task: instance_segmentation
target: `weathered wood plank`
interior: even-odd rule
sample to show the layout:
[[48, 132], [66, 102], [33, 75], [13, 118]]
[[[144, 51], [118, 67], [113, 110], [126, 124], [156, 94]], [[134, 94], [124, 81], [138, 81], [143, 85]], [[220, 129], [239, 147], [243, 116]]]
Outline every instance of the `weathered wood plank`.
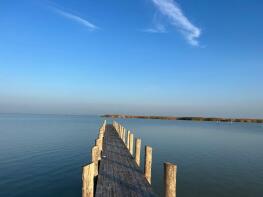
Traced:
[[102, 157], [100, 163], [98, 179], [97, 183], [95, 196], [99, 197], [151, 197], [156, 196], [153, 191], [150, 184], [149, 184], [140, 168], [139, 168], [134, 159], [131, 155], [127, 147], [119, 136], [117, 132], [112, 125], [106, 125], [106, 130], [104, 135]]

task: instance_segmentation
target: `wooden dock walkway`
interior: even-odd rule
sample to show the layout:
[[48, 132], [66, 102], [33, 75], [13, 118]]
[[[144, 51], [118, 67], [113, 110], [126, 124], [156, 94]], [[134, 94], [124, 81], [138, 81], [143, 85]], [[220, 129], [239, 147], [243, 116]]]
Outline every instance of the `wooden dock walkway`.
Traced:
[[[91, 151], [92, 161], [90, 164], [83, 166], [82, 179], [82, 197], [155, 197], [156, 195], [153, 191], [151, 184], [152, 148], [149, 146], [145, 146], [144, 163], [144, 171], [142, 171], [140, 167], [141, 149], [141, 138], [134, 138], [134, 134], [129, 131], [120, 124], [115, 121], [111, 124], [106, 124], [105, 120], [99, 130], [99, 134]], [[174, 164], [165, 162], [164, 165], [164, 197], [176, 197], [176, 176], [177, 166]], [[135, 146], [133, 145], [135, 140]]]
[[154, 197], [155, 195], [151, 187], [140, 168], [139, 168], [134, 159], [127, 148], [127, 147], [119, 136], [113, 125], [107, 125], [105, 131], [103, 145], [102, 157], [100, 162], [98, 179], [96, 189], [96, 197], [110, 196], [137, 197]]

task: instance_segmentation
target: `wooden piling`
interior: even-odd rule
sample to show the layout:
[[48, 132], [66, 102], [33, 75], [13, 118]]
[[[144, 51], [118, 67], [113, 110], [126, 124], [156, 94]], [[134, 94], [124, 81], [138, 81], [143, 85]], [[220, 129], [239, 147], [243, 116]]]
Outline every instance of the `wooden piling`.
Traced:
[[130, 133], [129, 142], [130, 140], [129, 145], [129, 150], [131, 155], [133, 156], [133, 146], [134, 142], [133, 135], [134, 134]]
[[[96, 140], [96, 145], [91, 149], [92, 163], [83, 166], [82, 175], [82, 197], [94, 197], [95, 195], [99, 197], [104, 196], [105, 193], [109, 192], [109, 186], [116, 185], [115, 180], [123, 180], [132, 187], [126, 187], [126, 185], [118, 184], [117, 189], [111, 190], [110, 196], [126, 196], [129, 194], [134, 192], [134, 187], [138, 187], [138, 191], [145, 191], [147, 187], [147, 194], [138, 192], [134, 195], [139, 196], [155, 196], [151, 188], [152, 154], [152, 148], [149, 146], [145, 146], [144, 167], [144, 177], [140, 170], [140, 165], [141, 147], [142, 143], [140, 138], [136, 138], [134, 143], [134, 134], [127, 130], [120, 124], [114, 121], [112, 125], [107, 125], [105, 120], [99, 131], [99, 136]], [[164, 197], [176, 197], [176, 181], [177, 165], [167, 162], [163, 164], [164, 166]], [[128, 166], [132, 167], [133, 172], [128, 177], [127, 174], [122, 172], [126, 171]], [[135, 179], [141, 184], [138, 184], [129, 181]], [[104, 156], [101, 160], [102, 149], [104, 149]], [[114, 178], [108, 181], [108, 177], [112, 177]], [[114, 152], [119, 154], [110, 154]], [[111, 162], [115, 160], [119, 162]], [[135, 147], [135, 154], [134, 151], [134, 145]], [[100, 172], [99, 169], [99, 164], [100, 166]]]
[[129, 140], [130, 136], [130, 131], [128, 131], [127, 136], [127, 144], [126, 144], [128, 149], [129, 149], [129, 145], [130, 139]]
[[94, 163], [91, 163], [83, 167], [82, 178], [82, 197], [93, 197], [94, 195]]
[[177, 166], [174, 164], [167, 162], [165, 163], [164, 164], [164, 187], [165, 197], [176, 197], [176, 180]]
[[141, 139], [137, 138], [136, 140], [135, 151], [135, 160], [138, 166], [140, 166], [140, 158], [141, 144]]
[[123, 139], [124, 131], [124, 129], [122, 127], [121, 134], [120, 138]]
[[121, 139], [123, 139], [124, 134], [125, 130], [124, 126], [122, 130], [122, 135]]
[[93, 146], [92, 151], [92, 161], [94, 164], [94, 176], [97, 176], [98, 174], [98, 162], [100, 159], [100, 151], [98, 146]]
[[126, 141], [125, 143], [126, 138], [125, 140], [126, 134], [126, 129], [124, 129], [124, 130], [122, 139], [125, 145]]
[[95, 142], [96, 146], [98, 146], [101, 151], [102, 149], [102, 138], [97, 138], [96, 140], [96, 144]]
[[152, 148], [150, 146], [146, 146], [145, 149], [145, 161], [144, 170], [145, 176], [149, 183], [151, 184], [151, 174], [152, 158]]
[[103, 139], [104, 135], [103, 133], [99, 133], [99, 139]]
[[[134, 158], [131, 155], [125, 144], [123, 142], [121, 137], [117, 133], [116, 129], [111, 125], [107, 125], [105, 134], [104, 139], [103, 149], [105, 157], [103, 157], [99, 163], [99, 175], [97, 180], [95, 177], [96, 189], [95, 187], [96, 192], [95, 197], [102, 197], [106, 196], [111, 197], [115, 196], [122, 197], [130, 196], [131, 197], [144, 197], [142, 196], [154, 197], [156, 196], [153, 191], [152, 188], [136, 163]], [[135, 146], [135, 139], [134, 144], [132, 142], [128, 144]], [[135, 137], [131, 134], [130, 134], [131, 138]]]

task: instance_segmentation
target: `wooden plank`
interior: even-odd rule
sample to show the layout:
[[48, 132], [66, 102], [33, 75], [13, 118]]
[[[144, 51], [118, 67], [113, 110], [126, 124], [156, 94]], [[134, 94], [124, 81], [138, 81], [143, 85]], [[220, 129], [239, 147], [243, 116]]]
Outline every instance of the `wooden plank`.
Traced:
[[153, 191], [150, 184], [149, 184], [144, 175], [144, 174], [138, 166], [124, 143], [112, 125], [106, 125], [106, 130], [104, 135], [103, 144], [103, 148], [102, 157], [100, 162], [98, 179], [97, 183], [95, 196], [99, 197], [152, 197], [156, 196]]

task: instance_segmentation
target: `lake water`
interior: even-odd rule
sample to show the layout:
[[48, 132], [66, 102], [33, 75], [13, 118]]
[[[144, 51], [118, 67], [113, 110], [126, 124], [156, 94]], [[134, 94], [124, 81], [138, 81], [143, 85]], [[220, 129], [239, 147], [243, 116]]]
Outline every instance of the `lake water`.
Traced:
[[[150, 144], [153, 148], [153, 156], [152, 183], [155, 191], [162, 196], [163, 188], [163, 162], [168, 161], [178, 164], [177, 185], [177, 196], [186, 197], [263, 197], [263, 124], [199, 122], [131, 119], [121, 120], [118, 121], [134, 132], [136, 137], [141, 137], [143, 145]], [[90, 161], [90, 151], [98, 132], [98, 129], [102, 122], [102, 118], [94, 116], [23, 115], [2, 115], [0, 117], [0, 197], [29, 197], [33, 196], [58, 197], [81, 196], [81, 166]]]

